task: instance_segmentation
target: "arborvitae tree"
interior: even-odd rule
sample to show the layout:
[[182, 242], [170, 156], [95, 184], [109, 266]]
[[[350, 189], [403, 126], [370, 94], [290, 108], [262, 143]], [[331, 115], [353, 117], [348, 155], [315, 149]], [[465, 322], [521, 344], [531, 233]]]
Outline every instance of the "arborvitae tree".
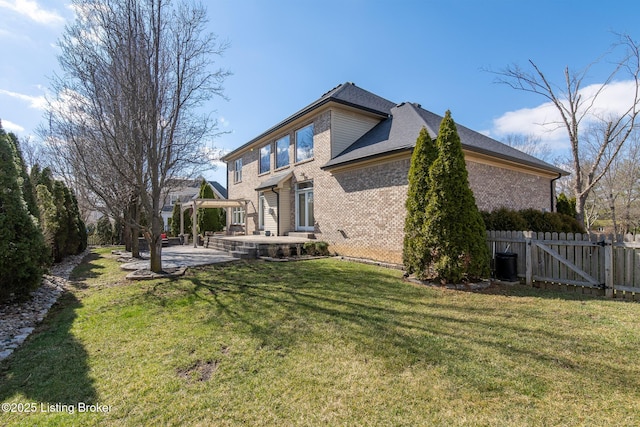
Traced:
[[60, 261], [66, 256], [81, 253], [87, 247], [87, 238], [85, 225], [81, 218], [76, 198], [69, 188], [63, 182], [54, 179], [50, 169], [46, 168], [41, 171], [37, 164], [31, 170], [31, 180], [36, 184], [39, 208], [41, 212], [40, 219], [41, 227], [56, 262]]
[[577, 214], [576, 209], [576, 198], [574, 197], [569, 200], [564, 193], [560, 193], [557, 197], [556, 202], [556, 212], [567, 215], [576, 218]]
[[20, 298], [27, 296], [30, 291], [38, 287], [41, 282], [43, 267], [47, 262], [47, 249], [42, 234], [37, 226], [35, 218], [29, 212], [23, 197], [19, 182], [20, 172], [16, 167], [16, 161], [10, 140], [4, 131], [0, 126], [0, 300], [5, 300], [13, 296]]
[[86, 248], [86, 229], [84, 223], [80, 217], [80, 214], [76, 198], [69, 188], [63, 184], [64, 198], [64, 207], [67, 212], [67, 227], [68, 231], [67, 242], [64, 252], [64, 256], [79, 254]]
[[45, 184], [40, 184], [36, 186], [37, 196], [37, 200], [40, 212], [40, 227], [44, 236], [45, 241], [49, 248], [49, 252], [53, 258], [54, 256], [56, 235], [58, 234], [58, 225], [57, 210], [53, 196]]
[[422, 232], [426, 202], [426, 198], [429, 187], [429, 169], [438, 154], [435, 145], [424, 126], [419, 135], [412, 155], [408, 178], [408, 191], [406, 203], [407, 215], [405, 221], [404, 236], [403, 260], [406, 271], [410, 274], [423, 272], [429, 261], [429, 254], [426, 249], [424, 236]]
[[69, 213], [66, 209], [65, 202], [65, 190], [66, 188], [61, 181], [54, 181], [54, 184], [52, 193], [56, 207], [58, 228], [55, 238], [54, 251], [54, 262], [60, 262], [67, 255], [66, 251], [71, 231], [69, 227], [70, 222], [69, 217]]
[[448, 110], [441, 123], [436, 142], [438, 154], [430, 169], [430, 187], [427, 194], [423, 231], [425, 235], [426, 248], [430, 257], [430, 265], [425, 272], [426, 276], [448, 282], [456, 282], [489, 276], [489, 251], [486, 242], [486, 232], [482, 217], [476, 206], [474, 196], [470, 188], [462, 146], [455, 124]]
[[[180, 233], [180, 214], [181, 206], [175, 202], [172, 213], [171, 232], [173, 236], [178, 236]], [[191, 235], [192, 229], [192, 211], [188, 210], [184, 212], [184, 230], [183, 230], [186, 235]]]
[[110, 220], [107, 216], [103, 216], [98, 219], [96, 226], [96, 235], [98, 239], [99, 244], [104, 245], [109, 245], [113, 243], [113, 228]]
[[12, 149], [16, 165], [19, 175], [19, 182], [23, 195], [25, 201], [30, 214], [35, 218], [39, 218], [39, 213], [36, 199], [35, 186], [34, 186], [27, 171], [27, 167], [23, 157], [18, 138], [12, 133], [8, 133], [7, 137]]
[[[197, 213], [198, 229], [199, 234], [203, 235], [208, 231], [216, 232], [222, 230], [226, 221], [223, 222], [224, 209], [218, 208], [200, 208]], [[203, 179], [200, 188], [198, 197], [200, 198], [213, 199], [217, 198], [213, 190], [206, 180]]]

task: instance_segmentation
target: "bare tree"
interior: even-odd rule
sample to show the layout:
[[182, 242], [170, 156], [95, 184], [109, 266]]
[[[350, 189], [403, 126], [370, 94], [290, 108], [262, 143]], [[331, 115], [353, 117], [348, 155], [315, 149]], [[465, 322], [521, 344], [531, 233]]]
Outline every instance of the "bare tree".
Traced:
[[502, 142], [527, 154], [531, 155], [547, 162], [551, 160], [552, 152], [551, 148], [547, 143], [542, 142], [541, 138], [531, 134], [528, 135], [511, 133], [505, 136]]
[[606, 211], [612, 222], [614, 234], [625, 234], [636, 228], [636, 219], [638, 208], [638, 200], [640, 200], [640, 139], [637, 130], [629, 139], [604, 175], [602, 179], [594, 189], [594, 193], [599, 193], [607, 202]]
[[[585, 203], [590, 192], [602, 178], [613, 162], [634, 128], [636, 119], [639, 112], [638, 105], [640, 101], [640, 45], [627, 35], [619, 35], [619, 41], [612, 50], [613, 52], [620, 48], [624, 49], [624, 55], [614, 63], [613, 70], [596, 90], [592, 92], [584, 91], [583, 85], [593, 63], [581, 72], [571, 72], [567, 66], [564, 71], [564, 81], [562, 86], [554, 85], [536, 64], [530, 60], [530, 71], [525, 71], [515, 64], [495, 73], [499, 76], [497, 81], [515, 89], [539, 95], [550, 101], [559, 114], [560, 119], [553, 124], [566, 130], [569, 138], [574, 177], [573, 193], [576, 198], [576, 208], [579, 221], [584, 225], [585, 221]], [[628, 79], [633, 85], [627, 105], [622, 112], [615, 114], [603, 114], [598, 110], [596, 102], [614, 81], [621, 78]], [[599, 123], [598, 127], [591, 127], [592, 131], [598, 130], [597, 137], [591, 141], [598, 146], [587, 166], [582, 163], [584, 147], [583, 138], [588, 124]]]
[[[229, 73], [223, 69], [212, 70], [215, 57], [222, 55], [227, 47], [227, 43], [219, 43], [214, 35], [205, 33], [206, 13], [204, 7], [164, 0], [75, 0], [73, 4], [78, 16], [73, 25], [68, 26], [60, 42], [61, 53], [59, 60], [64, 74], [55, 78], [53, 88], [58, 97], [50, 103], [48, 137], [50, 143], [78, 180], [82, 182], [113, 212], [124, 212], [128, 221], [141, 227], [150, 247], [152, 272], [162, 271], [162, 203], [175, 177], [192, 175], [195, 166], [207, 164], [204, 152], [205, 140], [215, 135], [216, 123], [208, 114], [198, 114], [198, 110], [214, 96], [224, 97], [222, 83]], [[138, 206], [142, 208], [148, 219], [147, 225], [140, 224]]]

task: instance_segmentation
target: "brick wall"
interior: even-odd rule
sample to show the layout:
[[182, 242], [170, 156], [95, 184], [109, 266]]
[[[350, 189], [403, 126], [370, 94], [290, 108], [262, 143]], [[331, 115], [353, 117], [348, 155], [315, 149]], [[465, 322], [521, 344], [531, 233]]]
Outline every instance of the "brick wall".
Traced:
[[332, 177], [334, 185], [324, 188], [319, 188], [317, 196], [318, 204], [322, 203], [322, 211], [318, 213], [318, 221], [322, 234], [322, 238], [330, 244], [330, 249], [342, 255], [371, 259], [395, 263], [402, 263], [403, 232], [405, 215], [405, 203], [408, 182], [407, 178], [410, 160], [406, 159], [384, 163], [378, 165], [335, 173]]
[[500, 168], [493, 166], [467, 160], [466, 165], [469, 176], [470, 186], [473, 190], [477, 205], [480, 210], [489, 211], [502, 207], [518, 210], [528, 208], [551, 210], [550, 179], [543, 177], [504, 168]]
[[[281, 196], [281, 215], [288, 215], [285, 221], [281, 221], [280, 233], [284, 234], [295, 229], [295, 183], [313, 180], [314, 194], [315, 233], [318, 240], [328, 241], [331, 251], [343, 255], [401, 264], [402, 260], [402, 248], [408, 171], [410, 164], [409, 156], [364, 167], [331, 173], [320, 168], [330, 160], [331, 152], [331, 112], [327, 110], [316, 116], [311, 121], [297, 124], [243, 154], [243, 178], [241, 183], [234, 184], [233, 158], [229, 160], [229, 198], [245, 198], [251, 201], [248, 207], [249, 234], [258, 229], [258, 195], [255, 188], [275, 174], [291, 170], [293, 176], [280, 191], [288, 194], [288, 209], [283, 208], [287, 198]], [[467, 160], [470, 184], [475, 196], [478, 207], [482, 210], [491, 210], [497, 207], [550, 209], [550, 179], [517, 171]], [[259, 148], [287, 134], [290, 135], [290, 166], [273, 171], [276, 150], [272, 147], [271, 170], [268, 174], [258, 175]], [[314, 123], [314, 158], [295, 165], [295, 131], [309, 124]]]

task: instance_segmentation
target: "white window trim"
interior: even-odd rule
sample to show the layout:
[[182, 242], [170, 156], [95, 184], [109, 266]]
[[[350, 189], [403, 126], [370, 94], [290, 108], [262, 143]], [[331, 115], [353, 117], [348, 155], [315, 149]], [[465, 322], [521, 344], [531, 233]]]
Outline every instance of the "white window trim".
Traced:
[[[310, 224], [312, 225], [301, 226], [299, 216], [300, 208], [299, 203], [300, 205], [299, 194], [305, 194], [305, 204], [307, 204], [308, 193], [314, 193], [313, 181], [307, 181], [302, 183], [296, 184], [295, 191], [295, 227], [297, 231], [315, 231], [315, 223]], [[305, 184], [307, 183], [311, 183], [310, 187], [299, 189], [299, 184]], [[305, 221], [308, 222], [309, 220], [309, 215], [308, 204], [305, 210], [306, 216]], [[314, 217], [315, 219], [315, 212]]]
[[245, 209], [241, 207], [235, 207], [233, 208], [232, 209], [232, 213], [231, 224], [234, 225], [244, 225], [245, 223]]

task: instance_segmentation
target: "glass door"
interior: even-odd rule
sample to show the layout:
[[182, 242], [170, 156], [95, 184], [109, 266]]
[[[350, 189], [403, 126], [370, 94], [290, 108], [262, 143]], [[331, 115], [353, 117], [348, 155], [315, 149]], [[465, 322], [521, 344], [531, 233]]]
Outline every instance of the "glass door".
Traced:
[[314, 231], [314, 205], [313, 182], [304, 182], [296, 185], [296, 229], [302, 231]]

